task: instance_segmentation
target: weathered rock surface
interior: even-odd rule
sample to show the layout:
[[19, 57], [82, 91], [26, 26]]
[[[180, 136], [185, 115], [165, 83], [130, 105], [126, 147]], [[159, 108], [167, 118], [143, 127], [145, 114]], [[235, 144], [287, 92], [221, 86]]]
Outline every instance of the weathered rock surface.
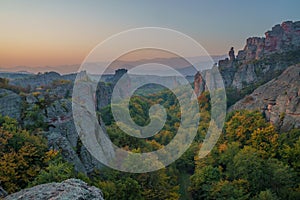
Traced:
[[300, 128], [300, 64], [290, 67], [282, 73], [279, 77], [274, 79], [267, 83], [259, 87], [251, 94], [247, 96], [243, 99], [239, 101], [229, 109], [230, 111], [235, 110], [245, 109], [254, 110], [261, 110], [265, 115], [268, 120], [279, 127], [281, 131], [285, 131], [289, 130], [293, 128]]
[[197, 72], [195, 76], [194, 77], [194, 89], [196, 96], [198, 96], [205, 91], [205, 87], [206, 87], [204, 78], [202, 76], [200, 72]]
[[202, 71], [204, 72], [199, 72], [195, 75], [194, 82], [194, 91], [196, 95], [197, 96], [201, 95], [202, 92], [207, 91], [214, 91], [220, 89], [224, 89], [224, 82], [222, 76], [221, 76], [217, 67], [218, 66], [215, 66], [211, 68], [213, 69]]
[[46, 133], [47, 141], [48, 139], [48, 144], [49, 148], [55, 149], [60, 151], [63, 158], [67, 161], [73, 164], [74, 164], [75, 170], [83, 173], [87, 173], [87, 172], [80, 159], [76, 151], [74, 150], [76, 150], [70, 143], [67, 139], [66, 137], [62, 136], [59, 132], [51, 131], [48, 133]]
[[[94, 83], [90, 82], [79, 82], [75, 84], [73, 96], [73, 117], [76, 117], [75, 126], [77, 130], [81, 137], [80, 137], [82, 144], [88, 144], [88, 150], [92, 151], [103, 163], [108, 163], [115, 155], [114, 149], [112, 144], [107, 135], [105, 127], [100, 126], [104, 124], [101, 120], [101, 118], [97, 118], [95, 111], [96, 105], [96, 100], [93, 95], [92, 92], [96, 89]], [[97, 166], [99, 162], [97, 161], [91, 156], [87, 154], [88, 152], [86, 148], [82, 145], [81, 151], [80, 155], [81, 155], [83, 161], [85, 161], [85, 167], [89, 168], [94, 165]], [[82, 91], [84, 91], [84, 95], [82, 95]]]
[[[273, 27], [272, 30], [265, 33], [265, 38], [254, 37], [248, 38], [245, 46], [243, 50], [239, 51], [237, 56], [235, 57], [233, 48], [231, 48], [228, 54], [228, 58], [219, 61], [218, 67], [224, 82], [225, 87], [234, 91], [239, 92], [245, 89], [243, 95], [248, 94], [254, 91], [253, 93], [238, 102], [229, 109], [231, 110], [248, 109], [253, 110], [257, 109], [262, 110], [268, 120], [280, 128], [281, 131], [284, 131], [300, 127], [300, 74], [300, 22], [293, 22], [289, 21]], [[199, 96], [204, 90], [208, 90], [206, 85], [212, 85], [216, 84], [214, 79], [209, 79], [210, 70], [196, 73], [194, 80], [194, 85], [195, 93]]]
[[[87, 149], [83, 146], [81, 142], [74, 123], [72, 112], [72, 104], [70, 100], [65, 99], [61, 99], [54, 102], [49, 106], [45, 109], [47, 114], [47, 122], [49, 125], [49, 131], [44, 133], [48, 140], [48, 146], [53, 149], [60, 150], [62, 155], [64, 159], [74, 164], [75, 170], [85, 173], [92, 172], [94, 168], [99, 168], [103, 166], [101, 163], [91, 156]], [[107, 146], [103, 148], [108, 148]]]
[[[235, 57], [233, 48], [231, 48], [228, 54], [229, 60], [228, 58], [219, 61], [218, 66], [226, 88], [232, 88], [237, 90], [241, 90], [245, 88], [251, 88], [256, 87], [269, 81], [281, 74], [286, 69], [290, 66], [300, 62], [300, 21], [296, 22], [287, 21], [273, 27], [272, 30], [266, 32], [264, 38], [256, 37], [252, 37], [247, 39], [244, 49], [239, 51], [236, 57]], [[194, 87], [196, 88], [196, 93], [200, 94], [197, 87], [204, 85], [201, 81], [205, 80], [206, 74], [210, 72], [208, 71], [201, 72], [203, 79], [195, 77]], [[208, 84], [207, 79], [206, 82]]]
[[53, 81], [57, 80], [62, 79], [61, 75], [55, 72], [45, 72], [47, 73], [40, 74], [19, 79], [15, 79], [10, 82], [11, 85], [20, 86], [24, 88], [30, 87], [31, 89], [39, 87], [44, 86], [50, 85]]
[[[70, 80], [69, 83], [57, 85], [52, 86], [51, 90], [49, 91], [49, 95], [55, 96], [57, 98], [71, 98], [73, 86], [73, 84]], [[62, 80], [65, 81], [67, 80]]]
[[96, 92], [97, 110], [99, 110], [104, 107], [110, 104], [111, 100], [111, 96], [113, 91], [113, 85], [110, 83], [99, 82], [97, 88]]
[[103, 195], [100, 189], [93, 186], [89, 186], [84, 182], [80, 180], [76, 179], [69, 179], [60, 183], [51, 183], [39, 185], [28, 189], [22, 190], [19, 192], [10, 195], [5, 198], [5, 200], [62, 200], [103, 200]]
[[298, 49], [300, 46], [300, 21], [297, 22], [287, 21], [279, 25], [275, 25], [271, 30], [266, 32], [264, 38], [256, 37], [252, 37], [247, 39], [246, 45], [244, 49], [238, 52], [237, 59], [240, 60], [245, 61], [262, 58], [263, 56], [275, 53], [279, 53]]
[[17, 94], [9, 90], [4, 89], [0, 89], [0, 114], [3, 116], [8, 116], [14, 118], [18, 120], [20, 119], [21, 111], [21, 104], [22, 100], [20, 96]]

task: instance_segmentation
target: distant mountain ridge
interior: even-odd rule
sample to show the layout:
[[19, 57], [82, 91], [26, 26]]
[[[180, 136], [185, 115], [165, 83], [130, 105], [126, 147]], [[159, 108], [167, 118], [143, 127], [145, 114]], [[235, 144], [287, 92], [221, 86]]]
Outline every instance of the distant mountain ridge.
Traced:
[[[166, 65], [170, 66], [176, 69], [185, 76], [189, 75], [193, 75], [197, 72], [192, 66], [188, 65], [184, 62], [182, 62], [182, 58], [176, 57], [174, 58], [157, 58], [145, 60], [125, 61], [119, 60], [115, 62], [110, 66], [108, 71], [105, 72], [108, 74], [113, 74], [115, 70], [122, 68], [130, 69], [135, 66], [145, 63], [162, 63]], [[35, 73], [56, 72], [60, 74], [68, 74], [77, 72], [80, 68], [80, 64], [76, 64], [72, 65], [51, 66], [37, 67], [24, 66], [8, 67], [0, 67], [0, 73], [9, 72], [15, 72], [19, 73], [21, 71], [25, 71], [29, 73]], [[87, 64], [91, 70], [90, 73], [97, 74], [98, 68], [103, 68], [108, 63], [104, 62], [100, 62], [96, 63], [89, 63]], [[206, 66], [208, 58], [204, 57], [191, 57], [192, 60], [198, 61], [199, 65], [198, 67], [202, 67]], [[223, 59], [227, 56], [225, 55], [212, 55], [211, 57], [214, 62], [218, 62], [218, 60]]]

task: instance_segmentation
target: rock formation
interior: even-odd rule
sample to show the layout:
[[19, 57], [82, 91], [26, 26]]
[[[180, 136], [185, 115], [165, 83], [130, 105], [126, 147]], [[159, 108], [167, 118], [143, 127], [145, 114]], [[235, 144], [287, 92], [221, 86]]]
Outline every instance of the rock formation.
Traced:
[[115, 72], [114, 76], [110, 79], [107, 81], [112, 83], [114, 84], [124, 75], [127, 73], [127, 69], [123, 68], [119, 69], [118, 68]]
[[256, 37], [252, 37], [247, 39], [244, 49], [239, 51], [237, 56], [237, 60], [241, 61], [245, 61], [245, 62], [250, 60], [257, 59], [261, 58], [263, 56], [265, 44], [265, 38]]
[[32, 89], [39, 87], [50, 85], [53, 81], [61, 79], [61, 75], [55, 72], [45, 72], [47, 73], [39, 74], [20, 79], [15, 79], [10, 82], [11, 85], [20, 86], [24, 88], [30, 87]]
[[9, 90], [0, 88], [0, 114], [3, 116], [8, 116], [12, 118], [14, 118], [18, 120], [20, 119], [21, 111], [21, 104], [22, 100], [20, 96], [17, 94]]
[[[75, 77], [74, 75], [64, 76], [54, 73], [47, 73], [43, 74], [34, 75], [21, 79], [15, 79], [16, 82], [12, 81], [8, 84], [24, 83], [23, 86], [31, 85], [31, 92], [22, 94], [22, 97], [16, 93], [6, 89], [0, 89], [0, 114], [4, 116], [8, 116], [19, 120], [24, 127], [31, 127], [35, 126], [36, 120], [39, 120], [39, 124], [43, 123], [47, 124], [48, 128], [44, 130], [44, 134], [48, 141], [48, 145], [50, 149], [60, 150], [63, 158], [74, 165], [76, 171], [82, 172], [86, 174], [92, 172], [96, 168], [100, 169], [103, 165], [93, 157], [81, 142], [74, 124], [72, 112], [72, 103], [70, 97], [72, 96], [73, 84], [71, 80]], [[106, 84], [100, 89], [101, 95], [98, 102], [101, 107], [110, 104], [109, 100], [112, 90], [105, 90], [106, 88], [110, 88], [109, 84]], [[86, 78], [86, 73], [83, 72], [79, 74], [82, 78]], [[105, 149], [111, 149], [107, 146], [104, 146]], [[69, 80], [65, 80], [61, 78], [69, 78]]]
[[231, 47], [231, 48], [228, 54], [229, 55], [229, 59], [231, 62], [235, 60], [235, 56], [234, 47]]
[[[101, 168], [103, 165], [92, 156], [81, 142], [74, 123], [72, 111], [72, 104], [70, 100], [66, 99], [57, 100], [45, 109], [47, 114], [46, 122], [49, 124], [49, 131], [44, 134], [48, 140], [48, 146], [53, 149], [60, 150], [62, 155], [64, 159], [74, 164], [75, 170], [85, 173], [89, 173], [93, 171], [94, 168]], [[111, 148], [104, 143], [102, 147], [108, 150]], [[94, 132], [96, 135], [96, 131], [90, 127], [91, 133]]]
[[22, 190], [16, 193], [10, 195], [5, 198], [5, 200], [44, 200], [48, 199], [63, 200], [90, 200], [103, 200], [103, 195], [100, 189], [93, 186], [89, 186], [84, 182], [80, 180], [76, 179], [69, 179], [59, 183], [51, 183], [39, 185], [31, 188]]
[[111, 100], [111, 95], [113, 91], [113, 84], [109, 83], [101, 82], [99, 82], [97, 87], [96, 94], [97, 106], [97, 110], [99, 110], [104, 107], [110, 104]]
[[[273, 27], [272, 30], [266, 32], [264, 38], [256, 37], [247, 38], [246, 44], [243, 50], [239, 51], [235, 58], [233, 47], [229, 50], [228, 58], [219, 61], [218, 66], [226, 88], [238, 92], [243, 91], [251, 91], [245, 94], [248, 94], [256, 88], [254, 92], [232, 106], [230, 110], [247, 109], [253, 110], [256, 109], [261, 109], [268, 120], [276, 125], [283, 131], [288, 130], [294, 127], [300, 127], [299, 103], [299, 91], [300, 86], [299, 82], [300, 78], [299, 73], [300, 66], [296, 64], [300, 63], [300, 22], [294, 22], [288, 21]], [[216, 84], [214, 79], [209, 78], [210, 71], [206, 70], [196, 74], [194, 78], [194, 84], [195, 94], [200, 95], [206, 89], [205, 84], [212, 85]], [[215, 82], [211, 83], [212, 79]], [[294, 66], [289, 68], [292, 64]]]
[[248, 38], [244, 49], [238, 52], [237, 60], [243, 61], [247, 61], [261, 58], [264, 56], [269, 55], [274, 53], [278, 53], [296, 50], [300, 47], [300, 21], [297, 22], [287, 21], [281, 24], [276, 25], [269, 31], [265, 32], [265, 38], [255, 37]]
[[213, 69], [202, 71], [204, 72], [198, 72], [195, 77], [194, 84], [194, 91], [196, 95], [197, 96], [201, 95], [202, 92], [207, 91], [212, 91], [217, 90], [223, 88], [223, 80], [218, 71], [217, 65], [211, 68]]
[[279, 77], [274, 79], [267, 83], [259, 87], [252, 93], [239, 101], [228, 110], [235, 110], [246, 109], [253, 110], [261, 110], [269, 121], [274, 124], [278, 126], [281, 131], [285, 131], [289, 130], [293, 128], [300, 128], [300, 64], [290, 67], [282, 73]]
[[[247, 39], [244, 49], [239, 51], [235, 58], [233, 47], [229, 50], [229, 58], [219, 61], [218, 64], [219, 70], [223, 78], [224, 84], [226, 88], [232, 88], [237, 90], [241, 90], [248, 87], [252, 88], [267, 82], [276, 77], [288, 67], [292, 65], [300, 62], [300, 21], [296, 22], [287, 21], [273, 27], [272, 30], [266, 32], [264, 37], [252, 37]], [[196, 74], [194, 85], [196, 87], [203, 84], [198, 82], [200, 79], [196, 77], [200, 74]], [[203, 78], [207, 72], [201, 72]]]
[[197, 72], [194, 78], [194, 91], [196, 95], [197, 96], [201, 95], [205, 90], [205, 81], [202, 76], [200, 72]]

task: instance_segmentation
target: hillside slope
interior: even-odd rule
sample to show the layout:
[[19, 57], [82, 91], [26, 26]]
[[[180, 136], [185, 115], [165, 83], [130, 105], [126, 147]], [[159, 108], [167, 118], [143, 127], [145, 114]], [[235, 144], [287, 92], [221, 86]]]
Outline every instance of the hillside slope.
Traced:
[[281, 131], [285, 131], [294, 128], [300, 128], [300, 64], [297, 64], [286, 69], [279, 77], [274, 79], [263, 85], [254, 90], [254, 92], [242, 99], [232, 106], [229, 110], [239, 110], [244, 109], [255, 110], [257, 109], [262, 111], [265, 115], [268, 120], [279, 127]]

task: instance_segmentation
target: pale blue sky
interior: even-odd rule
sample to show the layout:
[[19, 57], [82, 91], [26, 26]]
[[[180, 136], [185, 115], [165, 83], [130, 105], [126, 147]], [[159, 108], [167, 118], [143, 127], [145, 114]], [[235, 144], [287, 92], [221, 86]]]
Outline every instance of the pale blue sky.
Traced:
[[238, 50], [244, 46], [246, 38], [250, 36], [261, 36], [274, 25], [287, 20], [300, 21], [300, 0], [255, 0], [249, 1], [227, 0], [180, 1], [176, 0], [154, 0], [148, 1], [144, 0], [92, 1], [67, 1], [61, 0], [47, 1], [29, 0], [23, 1], [9, 0], [0, 2], [0, 3], [0, 23], [1, 27], [0, 40], [0, 66], [29, 65], [35, 66], [46, 65], [73, 64], [80, 62], [93, 47], [111, 35], [127, 29], [148, 26], [156, 26], [174, 29], [189, 35], [200, 43], [210, 54], [214, 55], [227, 53], [228, 49], [233, 46]]

